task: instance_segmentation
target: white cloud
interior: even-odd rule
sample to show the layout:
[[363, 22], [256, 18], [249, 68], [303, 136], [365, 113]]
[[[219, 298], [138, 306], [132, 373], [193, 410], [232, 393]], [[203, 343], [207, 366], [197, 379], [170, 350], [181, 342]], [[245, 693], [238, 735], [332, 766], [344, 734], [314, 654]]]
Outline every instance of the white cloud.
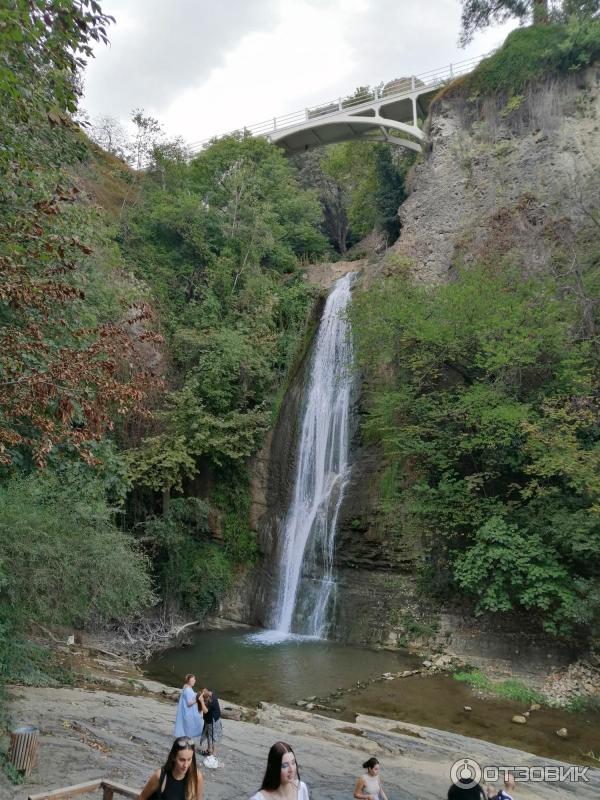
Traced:
[[181, 135], [190, 143], [349, 93], [357, 86], [422, 72], [486, 52], [500, 43], [511, 26], [489, 30], [464, 51], [456, 46], [460, 22], [459, 0], [430, 0], [424, 4], [405, 0], [219, 0], [171, 0], [113, 0], [113, 9], [105, 7], [118, 18], [110, 33], [111, 47], [101, 51], [87, 69], [85, 107], [92, 115], [108, 114], [124, 120], [135, 106], [160, 118], [169, 136]]
[[94, 113], [106, 113], [121, 117], [128, 115], [132, 108], [142, 106], [148, 111], [161, 114], [175, 96], [190, 87], [200, 85], [215, 67], [223, 63], [228, 51], [236, 47], [241, 37], [253, 29], [267, 29], [277, 22], [278, 0], [170, 0], [105, 0], [103, 10], [116, 18], [116, 23], [109, 28], [110, 47], [96, 47], [95, 58], [89, 65], [85, 75], [86, 107]]

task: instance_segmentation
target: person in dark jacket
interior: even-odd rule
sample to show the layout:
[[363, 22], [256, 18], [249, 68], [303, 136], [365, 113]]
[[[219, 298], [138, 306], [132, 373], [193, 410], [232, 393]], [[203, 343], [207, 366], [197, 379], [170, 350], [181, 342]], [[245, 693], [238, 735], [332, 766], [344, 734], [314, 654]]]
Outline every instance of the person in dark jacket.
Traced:
[[453, 783], [448, 792], [448, 800], [487, 800], [486, 795], [482, 787], [478, 784], [473, 785], [473, 780], [466, 778], [458, 780], [458, 783]]
[[203, 714], [204, 726], [200, 745], [203, 753], [208, 756], [212, 755], [216, 757], [217, 753], [217, 745], [221, 741], [223, 733], [221, 718], [221, 712], [218, 698], [214, 689], [205, 689], [202, 693], [207, 710]]

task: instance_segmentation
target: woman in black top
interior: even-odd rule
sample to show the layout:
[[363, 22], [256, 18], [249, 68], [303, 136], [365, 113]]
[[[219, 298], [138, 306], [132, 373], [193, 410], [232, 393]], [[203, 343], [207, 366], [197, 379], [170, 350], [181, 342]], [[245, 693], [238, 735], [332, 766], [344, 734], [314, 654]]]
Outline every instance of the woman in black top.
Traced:
[[195, 750], [193, 741], [186, 737], [180, 737], [174, 741], [164, 766], [152, 773], [139, 796], [139, 800], [203, 800], [203, 776], [196, 764]]
[[201, 746], [205, 755], [216, 755], [216, 745], [222, 740], [222, 727], [220, 707], [216, 691], [206, 689], [202, 692], [206, 706], [207, 711], [203, 713], [204, 724], [201, 741]]

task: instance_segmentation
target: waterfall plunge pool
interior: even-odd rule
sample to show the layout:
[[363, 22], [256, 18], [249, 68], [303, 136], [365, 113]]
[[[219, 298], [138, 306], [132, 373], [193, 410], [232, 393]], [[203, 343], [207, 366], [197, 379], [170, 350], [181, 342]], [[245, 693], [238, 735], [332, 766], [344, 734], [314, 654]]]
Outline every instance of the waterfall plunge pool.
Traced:
[[[329, 709], [314, 708], [316, 712], [352, 722], [356, 713], [369, 714], [455, 732], [568, 762], [598, 766], [598, 762], [586, 754], [600, 755], [600, 712], [569, 713], [563, 710], [544, 708], [531, 714], [526, 725], [512, 724], [511, 717], [527, 710], [527, 705], [501, 699], [479, 697], [466, 685], [446, 674], [420, 675], [393, 680], [377, 680], [384, 674], [419, 668], [421, 659], [407, 652], [376, 650], [335, 642], [296, 636], [282, 639], [281, 634], [261, 630], [232, 628], [223, 630], [201, 630], [192, 635], [191, 645], [164, 651], [146, 665], [146, 676], [172, 686], [181, 686], [186, 673], [195, 672], [199, 685], [213, 687], [220, 697], [253, 708], [260, 700], [294, 707], [298, 701], [316, 697], [314, 702]], [[568, 738], [559, 738], [555, 731], [563, 727], [568, 728]]]
[[323, 697], [337, 691], [339, 686], [346, 688], [379, 676], [383, 673], [418, 668], [420, 660], [411, 655], [387, 651], [375, 651], [341, 643], [274, 631], [247, 628], [235, 629], [204, 630], [193, 633], [190, 646], [175, 648], [163, 652], [145, 666], [148, 676], [173, 686], [182, 684], [185, 673], [194, 672], [197, 676], [197, 683], [215, 688], [220, 696], [238, 704], [254, 706], [262, 700], [292, 706], [298, 701], [311, 696]]

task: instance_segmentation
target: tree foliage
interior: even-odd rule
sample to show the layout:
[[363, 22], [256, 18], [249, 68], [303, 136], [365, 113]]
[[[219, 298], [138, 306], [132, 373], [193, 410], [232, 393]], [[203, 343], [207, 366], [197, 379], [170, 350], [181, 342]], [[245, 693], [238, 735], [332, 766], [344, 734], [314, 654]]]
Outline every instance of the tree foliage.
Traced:
[[0, 571], [3, 579], [0, 588], [1, 605], [12, 610], [22, 620], [77, 625], [96, 624], [138, 615], [154, 599], [147, 572], [147, 559], [134, 547], [131, 537], [121, 532], [114, 523], [114, 511], [106, 504], [104, 488], [90, 470], [86, 472], [64, 465], [61, 469], [14, 479], [0, 488]]
[[149, 518], [144, 525], [143, 540], [147, 549], [151, 552], [163, 605], [187, 609], [198, 615], [206, 612], [227, 587], [231, 579], [229, 563], [220, 556], [219, 548], [210, 542], [208, 520], [209, 506], [199, 498], [187, 497], [172, 500], [165, 514]]
[[[523, 277], [500, 261], [468, 270], [463, 269], [455, 282], [435, 288], [415, 287], [397, 264], [396, 274], [357, 298], [354, 314], [360, 364], [366, 370], [369, 407], [365, 433], [382, 444], [389, 464], [384, 498], [391, 528], [403, 536], [411, 526], [421, 532], [425, 556], [421, 567], [431, 589], [449, 594], [461, 588], [473, 594], [479, 611], [526, 610], [534, 614], [548, 631], [568, 636], [580, 626], [593, 631], [600, 574], [598, 551], [600, 544], [600, 428], [598, 410], [598, 352], [589, 327], [581, 326], [582, 304], [567, 290], [567, 277]], [[598, 282], [597, 263], [592, 259], [582, 278], [581, 290], [594, 295]]]
[[0, 119], [0, 131], [2, 142], [0, 149], [0, 169], [4, 173], [17, 160], [42, 158], [46, 164], [61, 142], [61, 128], [69, 124], [67, 113], [75, 112], [80, 91], [78, 73], [92, 54], [93, 42], [107, 42], [107, 28], [114, 18], [104, 14], [96, 0], [77, 0], [67, 3], [56, 0], [8, 0], [0, 11], [0, 39], [2, 54], [0, 61], [0, 98], [3, 113]]
[[136, 480], [162, 491], [181, 490], [184, 478], [193, 475], [201, 458], [218, 468], [241, 463], [256, 450], [268, 425], [270, 406], [292, 357], [306, 321], [310, 297], [296, 270], [300, 259], [322, 254], [327, 244], [318, 230], [321, 210], [313, 193], [302, 190], [280, 151], [261, 140], [230, 137], [213, 144], [188, 165], [175, 150], [162, 148], [156, 152], [141, 198], [124, 221], [124, 246], [130, 260], [158, 296], [173, 355], [173, 390], [169, 396], [161, 430], [131, 456]]
[[[44, 464], [48, 455], [57, 445], [65, 444], [76, 447], [85, 457], [89, 457], [89, 443], [100, 439], [106, 429], [111, 427], [114, 411], [123, 412], [142, 403], [148, 378], [140, 373], [136, 380], [129, 379], [133, 371], [133, 343], [126, 326], [107, 323], [89, 327], [83, 307], [85, 278], [77, 262], [91, 253], [91, 248], [79, 239], [76, 213], [68, 214], [64, 208], [75, 201], [74, 191], [59, 186], [48, 192], [42, 184], [37, 200], [28, 208], [3, 215], [0, 231], [0, 387], [3, 396], [0, 405], [0, 463], [10, 463], [16, 458], [22, 461], [31, 453], [36, 464]], [[135, 317], [129, 317], [129, 324], [144, 317], [146, 312], [141, 307]]]
[[463, 6], [461, 18], [462, 28], [460, 42], [463, 47], [471, 41], [475, 32], [486, 28], [495, 23], [502, 23], [514, 16], [521, 21], [531, 17], [534, 23], [548, 22], [549, 0], [463, 0]]
[[589, 19], [572, 16], [566, 24], [552, 24], [523, 28], [512, 31], [507, 37], [501, 48], [480, 63], [474, 71], [467, 76], [461, 86], [473, 101], [479, 96], [485, 97], [495, 93], [517, 94], [523, 91], [527, 85], [546, 76], [572, 73], [585, 67], [600, 56], [600, 19]]
[[[9, 0], [0, 11], [0, 388], [0, 681], [24, 661], [22, 635], [33, 620], [70, 625], [99, 624], [139, 613], [153, 600], [146, 558], [135, 548], [132, 536], [119, 530], [114, 521], [127, 489], [123, 465], [106, 436], [120, 414], [142, 404], [148, 382], [135, 365], [135, 344], [129, 330], [150, 313], [144, 305], [125, 311], [139, 293], [128, 287], [119, 257], [96, 210], [83, 203], [73, 175], [88, 154], [87, 142], [70, 120], [80, 93], [79, 73], [96, 42], [106, 42], [108, 18], [95, 0]], [[88, 463], [75, 459], [76, 450]]]
[[73, 446], [89, 458], [89, 444], [111, 426], [113, 411], [124, 411], [140, 403], [144, 394], [144, 378], [135, 384], [128, 373], [127, 356], [131, 354], [131, 342], [126, 329], [114, 324], [90, 325], [90, 315], [84, 310], [86, 261], [93, 251], [84, 238], [92, 232], [91, 214], [77, 206], [77, 192], [65, 167], [73, 166], [85, 153], [85, 144], [73, 129], [66, 112], [74, 111], [78, 95], [77, 72], [91, 53], [92, 41], [105, 41], [108, 18], [92, 0], [70, 3], [14, 0], [1, 11], [0, 42], [3, 55], [0, 65], [0, 90], [3, 106], [0, 128], [0, 321], [0, 463], [25, 462], [31, 457], [39, 465], [58, 444]]
[[462, 0], [461, 30], [460, 41], [461, 46], [465, 46], [472, 40], [475, 33], [497, 23], [502, 23], [512, 18], [516, 18], [521, 22], [529, 21], [534, 25], [547, 24], [551, 22], [564, 22], [571, 18], [592, 19], [597, 15], [600, 9], [600, 0]]
[[391, 244], [399, 234], [398, 210], [405, 197], [404, 185], [406, 173], [413, 160], [412, 156], [397, 148], [366, 141], [351, 141], [310, 152], [296, 159], [303, 184], [317, 189], [323, 210], [323, 230], [334, 247], [343, 255], [349, 247], [374, 229], [383, 231]]

